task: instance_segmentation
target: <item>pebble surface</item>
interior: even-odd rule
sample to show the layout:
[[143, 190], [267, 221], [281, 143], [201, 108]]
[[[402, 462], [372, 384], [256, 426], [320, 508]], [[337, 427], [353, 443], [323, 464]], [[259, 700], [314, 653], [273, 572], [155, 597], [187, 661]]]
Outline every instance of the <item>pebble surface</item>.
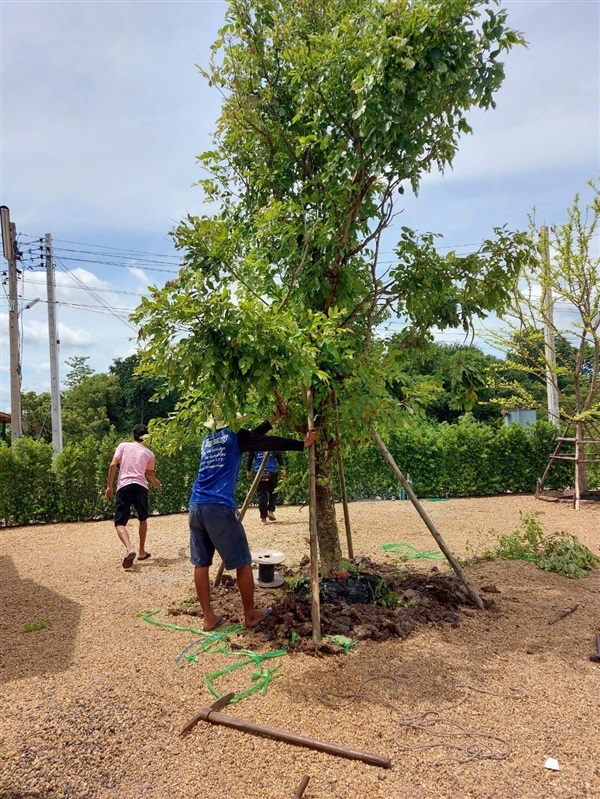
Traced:
[[[166, 616], [167, 608], [195, 595], [185, 515], [150, 518], [147, 546], [154, 556], [126, 571], [121, 566], [123, 552], [110, 522], [11, 528], [0, 533], [0, 799], [183, 799], [192, 796], [220, 799], [291, 799], [305, 773], [311, 777], [304, 799], [500, 799], [597, 799], [600, 795], [600, 745], [596, 734], [600, 665], [589, 661], [600, 619], [600, 573], [576, 582], [520, 562], [478, 564], [466, 570], [475, 587], [494, 586], [492, 609], [466, 612], [457, 627], [442, 624], [420, 627], [405, 640], [363, 641], [344, 656], [286, 655], [264, 698], [257, 693], [223, 711], [234, 716], [391, 758], [392, 768], [387, 770], [200, 722], [182, 739], [178, 731], [199, 708], [212, 702], [204, 676], [232, 663], [226, 654], [204, 655], [196, 664], [174, 659], [195, 635], [149, 625], [136, 614], [154, 608], [165, 621], [198, 626], [200, 619]], [[519, 522], [519, 512], [541, 511], [544, 531], [567, 529], [598, 554], [599, 508], [585, 504], [580, 511], [516, 496], [428, 503], [424, 506], [456, 556], [485, 547], [487, 531], [510, 532]], [[434, 549], [433, 540], [409, 502], [360, 503], [350, 504], [355, 553], [391, 563], [395, 555], [381, 551], [382, 543], [408, 541], [420, 550]], [[307, 553], [308, 508], [278, 508], [277, 522], [261, 528], [255, 508], [247, 512], [246, 529], [252, 547], [279, 548], [293, 566]], [[241, 668], [217, 682], [221, 693], [247, 688], [252, 674]], [[23, 626], [49, 619], [51, 626], [24, 634]], [[574, 603], [578, 610], [553, 624], [548, 621]], [[559, 761], [560, 772], [543, 768], [549, 756]], [[268, 590], [258, 596], [257, 605], [277, 600]], [[415, 568], [430, 568], [431, 562], [415, 561]]]

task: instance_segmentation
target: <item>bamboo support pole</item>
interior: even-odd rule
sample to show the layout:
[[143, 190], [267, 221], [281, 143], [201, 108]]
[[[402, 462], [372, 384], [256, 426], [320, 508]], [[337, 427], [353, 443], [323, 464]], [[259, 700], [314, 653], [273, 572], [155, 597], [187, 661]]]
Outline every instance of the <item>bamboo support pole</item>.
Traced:
[[[239, 512], [240, 518], [242, 521], [256, 491], [271, 452], [270, 451], [265, 453], [265, 455], [252, 483], [249, 491]], [[217, 587], [221, 582], [225, 566], [224, 561], [221, 561], [213, 586]]]
[[[310, 551], [311, 599], [312, 637], [315, 642], [321, 642], [320, 596], [319, 575], [318, 541], [317, 533], [316, 490], [316, 442], [309, 449], [309, 495]], [[308, 426], [309, 430], [314, 427], [314, 402], [313, 391], [311, 387], [307, 393], [307, 404]]]
[[372, 434], [387, 463], [398, 478], [403, 486], [409, 498], [436, 541], [439, 547], [455, 572], [470, 597], [476, 606], [480, 609], [484, 609], [483, 601], [477, 592], [470, 584], [462, 568], [449, 549], [442, 537], [418, 500], [412, 489], [410, 484], [399, 469], [384, 443], [374, 428], [371, 427]]
[[336, 415], [335, 428], [336, 451], [338, 464], [338, 472], [344, 517], [347, 545], [348, 557], [351, 561], [354, 558], [352, 536], [349, 511], [346, 488], [339, 430], [339, 412], [337, 398], [337, 393], [334, 389], [333, 395]]
[[221, 725], [248, 733], [257, 735], [322, 752], [344, 758], [361, 761], [371, 765], [383, 768], [391, 768], [391, 762], [388, 758], [371, 753], [364, 752], [321, 741], [284, 730], [269, 727], [212, 710], [209, 706], [199, 710], [195, 718], [209, 723]]

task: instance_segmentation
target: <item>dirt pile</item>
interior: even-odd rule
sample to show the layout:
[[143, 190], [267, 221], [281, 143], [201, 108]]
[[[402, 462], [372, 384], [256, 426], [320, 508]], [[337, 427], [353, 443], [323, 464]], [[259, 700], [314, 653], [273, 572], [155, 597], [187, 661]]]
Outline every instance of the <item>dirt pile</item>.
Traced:
[[[369, 639], [380, 643], [391, 638], [406, 638], [419, 624], [444, 623], [457, 626], [466, 606], [471, 605], [463, 586], [453, 574], [441, 574], [436, 566], [426, 573], [374, 563], [367, 558], [358, 558], [349, 572], [321, 581], [321, 627], [323, 641], [316, 645], [312, 639], [310, 587], [307, 562], [303, 561], [297, 570], [287, 569], [285, 584], [279, 590], [259, 589], [261, 603], [271, 605], [271, 615], [261, 627], [260, 638], [278, 648], [317, 654], [337, 654], [344, 650], [339, 645], [329, 640], [327, 636], [340, 636], [357, 641]], [[235, 615], [238, 596], [234, 579], [226, 574], [221, 584], [215, 591], [215, 601], [225, 616]], [[201, 616], [201, 611], [192, 598], [184, 601], [184, 606], [173, 606], [167, 611], [171, 615]], [[259, 631], [250, 633], [255, 641]], [[491, 600], [484, 600], [489, 607]]]

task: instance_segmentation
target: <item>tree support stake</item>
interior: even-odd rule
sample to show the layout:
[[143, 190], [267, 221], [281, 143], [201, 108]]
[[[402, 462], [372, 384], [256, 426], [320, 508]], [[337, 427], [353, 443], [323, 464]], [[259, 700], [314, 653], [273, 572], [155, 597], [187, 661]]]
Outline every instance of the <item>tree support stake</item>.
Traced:
[[371, 427], [372, 434], [386, 461], [403, 486], [409, 498], [436, 541], [441, 550], [462, 583], [469, 596], [477, 607], [483, 610], [485, 605], [476, 590], [472, 587], [459, 563], [453, 555], [442, 537], [420, 503], [413, 491], [411, 486], [397, 466], [393, 458], [375, 429]]

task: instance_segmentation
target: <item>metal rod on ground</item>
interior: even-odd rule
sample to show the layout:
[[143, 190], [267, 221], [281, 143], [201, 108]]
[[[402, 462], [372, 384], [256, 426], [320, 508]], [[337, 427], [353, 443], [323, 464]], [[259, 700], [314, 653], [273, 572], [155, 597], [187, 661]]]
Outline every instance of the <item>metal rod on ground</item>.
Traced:
[[269, 727], [246, 720], [227, 715], [213, 710], [209, 706], [200, 709], [194, 718], [200, 720], [229, 727], [245, 732], [262, 736], [319, 751], [344, 758], [361, 761], [371, 765], [383, 768], [391, 768], [391, 762], [388, 758], [374, 754], [346, 748], [338, 745], [320, 741], [287, 731]]
[[[321, 641], [320, 598], [318, 546], [317, 530], [316, 495], [316, 442], [309, 449], [309, 511], [311, 594], [312, 637], [315, 642]], [[314, 427], [314, 405], [313, 390], [311, 387], [307, 393], [307, 409], [309, 430]]]
[[336, 416], [335, 429], [336, 450], [338, 465], [338, 471], [343, 509], [347, 543], [348, 557], [351, 561], [354, 558], [352, 537], [348, 504], [342, 455], [341, 450], [339, 430], [339, 411], [337, 399], [337, 393], [334, 389], [333, 396]]
[[308, 775], [304, 775], [294, 795], [293, 799], [302, 799], [310, 778]]
[[457, 575], [472, 600], [479, 609], [484, 609], [483, 601], [477, 592], [470, 584], [464, 572], [459, 564], [450, 551], [444, 540], [437, 530], [414, 493], [411, 486], [397, 466], [393, 458], [387, 449], [383, 441], [373, 427], [371, 427], [372, 434], [386, 461], [401, 482], [409, 498], [430, 531], [444, 555]]
[[[261, 464], [256, 474], [250, 489], [239, 512], [241, 521], [244, 517], [246, 512], [256, 491], [271, 452], [266, 452]], [[215, 576], [214, 586], [217, 587], [221, 582], [225, 566], [224, 562], [222, 561], [218, 569], [216, 577]]]

